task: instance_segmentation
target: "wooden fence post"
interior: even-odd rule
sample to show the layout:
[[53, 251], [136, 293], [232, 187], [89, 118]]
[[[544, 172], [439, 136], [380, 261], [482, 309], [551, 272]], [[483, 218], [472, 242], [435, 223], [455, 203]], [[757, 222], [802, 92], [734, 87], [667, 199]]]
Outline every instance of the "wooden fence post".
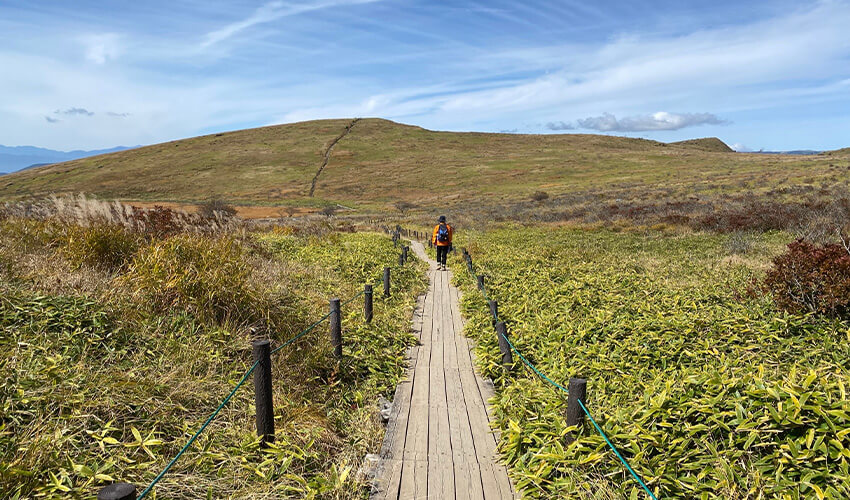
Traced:
[[331, 340], [333, 348], [333, 354], [335, 358], [340, 359], [342, 358], [342, 346], [341, 323], [340, 298], [333, 298], [329, 300], [330, 310], [330, 315], [329, 319]]
[[371, 323], [373, 316], [373, 286], [370, 284], [366, 284], [364, 288], [364, 315], [366, 323]]
[[399, 266], [403, 266], [405, 263], [404, 257], [405, 257], [403, 252], [399, 254], [398, 263]]
[[406, 262], [408, 259], [409, 246], [403, 246], [402, 248], [403, 260]]
[[136, 500], [136, 489], [135, 485], [129, 483], [125, 483], [115, 483], [108, 485], [100, 490], [97, 496], [97, 500]]
[[477, 283], [478, 289], [483, 291], [485, 283], [484, 282], [485, 279], [483, 275], [478, 275], [477, 278]]
[[390, 267], [385, 267], [383, 275], [383, 282], [384, 296], [388, 298], [390, 297]]
[[270, 340], [257, 340], [252, 343], [253, 361], [258, 362], [253, 374], [254, 378], [255, 400], [257, 433], [261, 440], [261, 446], [265, 447], [269, 443], [274, 441], [274, 411], [272, 395], [272, 382], [270, 348]]
[[505, 323], [502, 321], [496, 322], [496, 328], [497, 338], [502, 357], [502, 365], [506, 368], [510, 368], [513, 363], [513, 359], [511, 349], [508, 343], [507, 336], [507, 331]]
[[[586, 404], [586, 380], [578, 378], [570, 378], [568, 389], [568, 398], [566, 414], [566, 420], [567, 426], [582, 426], [585, 414], [578, 402], [580, 400]], [[573, 439], [569, 437], [570, 442]]]

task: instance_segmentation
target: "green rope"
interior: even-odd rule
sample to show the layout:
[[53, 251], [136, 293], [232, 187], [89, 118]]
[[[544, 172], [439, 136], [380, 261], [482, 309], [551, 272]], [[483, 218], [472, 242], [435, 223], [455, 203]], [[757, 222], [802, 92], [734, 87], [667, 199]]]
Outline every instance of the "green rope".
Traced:
[[[607, 444], [634, 478], [642, 487], [653, 500], [657, 500], [657, 498], [647, 486], [638, 474], [632, 468], [609, 439], [602, 429], [597, 423], [581, 400], [577, 399], [581, 408], [591, 421], [593, 425], [603, 438]], [[499, 334], [507, 343], [510, 347], [530, 369], [540, 377], [555, 387], [559, 389], [568, 395], [569, 391], [560, 384], [554, 381], [547, 376], [526, 359], [523, 355], [511, 342], [507, 336]], [[478, 275], [475, 272], [471, 261], [469, 266], [472, 276], [477, 280]], [[485, 300], [490, 300], [485, 286], [481, 290]], [[491, 313], [496, 321], [500, 319], [491, 309]]]
[[343, 301], [340, 305], [341, 307], [350, 303], [365, 293], [365, 290], [361, 290], [360, 292], [355, 295], [344, 302]]
[[280, 346], [272, 350], [270, 354], [274, 354], [283, 348], [289, 345], [306, 334], [311, 331], [325, 320], [330, 317], [331, 313], [328, 312], [318, 320], [293, 337], [288, 340]]
[[611, 442], [580, 399], [577, 400], [585, 414], [587, 415], [596, 429], [600, 434], [608, 445], [614, 452], [622, 463], [624, 465], [634, 478], [643, 488], [646, 492], [653, 500], [658, 500], [652, 492], [619, 452], [615, 446]]
[[[224, 400], [219, 405], [213, 413], [208, 417], [204, 423], [172, 460], [169, 462], [163, 470], [137, 498], [137, 500], [141, 500], [145, 498], [153, 488], [188, 449], [230, 400], [236, 392], [244, 383], [259, 363], [259, 360], [254, 363]], [[303, 336], [330, 317], [331, 313], [329, 312], [318, 320], [284, 343], [270, 352], [270, 354], [274, 354]], [[352, 297], [340, 305], [348, 304], [364, 293], [364, 290]]]
[[[205, 422], [178, 453], [166, 466], [162, 471], [137, 498], [137, 500], [142, 500], [151, 492], [153, 488], [164, 476], [177, 461], [188, 449], [230, 400], [236, 392], [244, 383], [259, 363], [259, 359], [245, 373], [237, 384], [211, 415], [207, 418]], [[274, 354], [295, 341], [305, 335], [331, 316], [332, 312], [328, 312], [318, 320], [284, 343], [270, 352], [270, 354]], [[341, 304], [340, 306], [349, 304], [360, 296], [366, 292], [363, 290]], [[382, 276], [375, 283], [381, 282]]]
[[218, 407], [207, 419], [204, 423], [172, 460], [171, 460], [163, 470], [137, 498], [137, 500], [143, 500], [153, 488], [171, 468], [182, 455], [193, 443], [197, 438], [206, 428], [233, 396], [236, 392], [243, 384], [259, 363], [258, 359], [246, 373], [226, 398], [221, 403]]

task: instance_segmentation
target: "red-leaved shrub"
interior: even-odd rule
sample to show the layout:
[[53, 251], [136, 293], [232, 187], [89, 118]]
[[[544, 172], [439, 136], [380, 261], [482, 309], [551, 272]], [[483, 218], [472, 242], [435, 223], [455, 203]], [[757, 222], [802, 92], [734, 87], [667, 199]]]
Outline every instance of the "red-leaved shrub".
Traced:
[[837, 317], [850, 317], [850, 250], [839, 244], [829, 244], [819, 245], [800, 239], [788, 245], [788, 252], [773, 259], [773, 268], [768, 271], [765, 281], [765, 287], [773, 296], [775, 303], [781, 308], [790, 312], [812, 312]]

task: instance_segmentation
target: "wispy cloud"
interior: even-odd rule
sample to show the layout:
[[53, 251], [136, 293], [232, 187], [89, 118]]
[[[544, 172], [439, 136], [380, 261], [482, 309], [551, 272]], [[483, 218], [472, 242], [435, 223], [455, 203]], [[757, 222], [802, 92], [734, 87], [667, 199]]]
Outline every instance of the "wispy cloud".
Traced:
[[628, 116], [618, 120], [615, 115], [608, 113], [599, 116], [586, 118], [577, 120], [578, 126], [582, 128], [605, 132], [627, 132], [679, 130], [683, 128], [704, 125], [721, 125], [729, 123], [710, 113], [679, 113], [657, 112], [650, 115], [642, 115]]
[[105, 114], [111, 117], [121, 118], [125, 118], [130, 116], [130, 113], [125, 112], [123, 113], [119, 113], [110, 111]]
[[575, 126], [569, 123], [562, 121], [555, 121], [553, 122], [549, 122], [545, 124], [545, 128], [549, 130], [557, 131], [570, 130], [574, 130]]
[[281, 1], [275, 1], [269, 2], [256, 9], [252, 15], [242, 20], [227, 25], [219, 29], [206, 34], [199, 48], [204, 49], [223, 41], [253, 26], [274, 21], [281, 18], [337, 6], [371, 3], [379, 0], [325, 0], [327, 1], [307, 2], [292, 4]]
[[54, 118], [53, 118], [49, 116], [46, 116], [44, 117], [47, 122], [52, 124], [60, 122], [61, 120]]
[[121, 49], [119, 39], [119, 35], [112, 33], [99, 34], [87, 35], [80, 38], [85, 50], [85, 58], [89, 61], [99, 65], [105, 64], [107, 61], [115, 59], [119, 56]]
[[74, 115], [87, 116], [89, 117], [94, 116], [95, 113], [83, 108], [74, 107], [63, 110], [56, 110], [53, 114], [60, 115], [67, 115], [71, 116]]

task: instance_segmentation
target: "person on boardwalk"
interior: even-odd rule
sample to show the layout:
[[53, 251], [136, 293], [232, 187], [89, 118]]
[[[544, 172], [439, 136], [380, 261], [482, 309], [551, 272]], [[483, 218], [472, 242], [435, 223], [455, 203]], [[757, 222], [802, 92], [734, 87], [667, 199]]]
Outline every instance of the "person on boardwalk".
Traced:
[[438, 224], [434, 227], [432, 238], [432, 242], [436, 249], [437, 269], [445, 271], [446, 267], [447, 254], [451, 250], [452, 246], [453, 230], [451, 226], [447, 224], [445, 215], [441, 215], [438, 220]]

